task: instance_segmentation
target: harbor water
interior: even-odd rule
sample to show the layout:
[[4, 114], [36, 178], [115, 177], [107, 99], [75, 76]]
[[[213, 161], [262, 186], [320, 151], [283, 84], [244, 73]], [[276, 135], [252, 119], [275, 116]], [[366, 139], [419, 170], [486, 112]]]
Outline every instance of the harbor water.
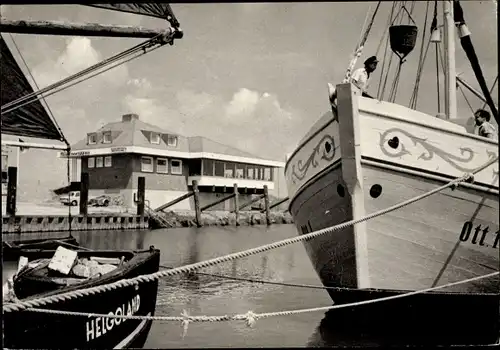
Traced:
[[[257, 313], [299, 309], [333, 305], [325, 290], [275, 285], [225, 279], [206, 275], [177, 275], [160, 281], [156, 315], [180, 316], [184, 309], [191, 315], [230, 315], [246, 313], [250, 311]], [[224, 255], [295, 236], [296, 232], [293, 225], [275, 225], [271, 226], [211, 227], [156, 230], [72, 232], [82, 246], [94, 249], [146, 249], [153, 245], [161, 250], [161, 264], [172, 268]], [[291, 347], [344, 345], [352, 342], [323, 331], [328, 318], [324, 312], [312, 312], [296, 315], [259, 319], [251, 329], [242, 321], [203, 323], [190, 323], [187, 333], [184, 337], [181, 322], [154, 321], [144, 348], [254, 347]], [[198, 272], [250, 279], [299, 284], [321, 285], [301, 243], [298, 243], [246, 258], [232, 261], [203, 269]], [[16, 270], [17, 263], [4, 263], [3, 281]], [[66, 233], [52, 233], [51, 236], [63, 237]], [[14, 235], [5, 235], [4, 239], [16, 239]], [[37, 238], [36, 234], [29, 234], [29, 238]]]

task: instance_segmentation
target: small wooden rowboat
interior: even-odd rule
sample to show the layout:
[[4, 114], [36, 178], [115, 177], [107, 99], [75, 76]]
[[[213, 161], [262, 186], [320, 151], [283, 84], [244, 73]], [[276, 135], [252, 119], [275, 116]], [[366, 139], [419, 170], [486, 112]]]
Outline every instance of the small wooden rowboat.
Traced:
[[[50, 314], [27, 311], [4, 312], [4, 347], [9, 348], [104, 348], [109, 349], [116, 348], [143, 347], [153, 321], [147, 320], [124, 319]], [[94, 262], [95, 266], [107, 267], [102, 275], [98, 273], [86, 278], [76, 274], [76, 264], [68, 275], [64, 276], [48, 268], [54, 251], [40, 252], [38, 257], [20, 270], [13, 278], [12, 289], [17, 299], [24, 301], [46, 297], [90, 287], [94, 287], [145, 274], [149, 274], [159, 271], [160, 251], [152, 247], [148, 250], [140, 251], [107, 251], [77, 250], [77, 257], [80, 262]], [[112, 315], [154, 315], [155, 311], [158, 286], [158, 280], [154, 281], [77, 298], [37, 307], [48, 309]]]
[[36, 239], [16, 241], [2, 241], [2, 257], [3, 261], [13, 261], [18, 260], [20, 256], [24, 256], [30, 258], [37, 255], [41, 251], [46, 250], [55, 251], [59, 245], [69, 248], [74, 248], [78, 247], [78, 241], [71, 235], [67, 237], [44, 239]]

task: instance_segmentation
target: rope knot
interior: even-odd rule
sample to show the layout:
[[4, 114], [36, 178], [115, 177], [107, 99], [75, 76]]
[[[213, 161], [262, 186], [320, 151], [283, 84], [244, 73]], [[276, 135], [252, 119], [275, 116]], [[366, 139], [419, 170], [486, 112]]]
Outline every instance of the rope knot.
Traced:
[[186, 310], [184, 309], [181, 314], [182, 319], [183, 317], [182, 324], [183, 328], [182, 339], [183, 337], [183, 340], [187, 333], [190, 321], [190, 317]]
[[249, 311], [244, 315], [244, 319], [245, 321], [247, 326], [251, 328], [256, 324], [257, 318], [257, 314], [253, 313], [253, 311]]
[[464, 177], [464, 181], [468, 183], [473, 183], [474, 181], [474, 174], [470, 173], [465, 173], [463, 179]]

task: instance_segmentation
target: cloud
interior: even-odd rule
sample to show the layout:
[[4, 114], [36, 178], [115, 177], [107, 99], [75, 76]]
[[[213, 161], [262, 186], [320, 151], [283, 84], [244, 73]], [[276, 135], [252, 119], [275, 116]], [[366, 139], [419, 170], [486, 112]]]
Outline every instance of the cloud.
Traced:
[[226, 114], [229, 116], [247, 117], [253, 114], [257, 105], [262, 97], [256, 91], [252, 91], [245, 88], [241, 88], [238, 92], [234, 94], [232, 99], [226, 107]]
[[295, 140], [300, 136], [293, 132], [300, 120], [298, 113], [282, 107], [276, 95], [268, 92], [261, 92], [245, 88], [241, 88], [234, 92], [229, 99], [203, 92], [198, 92], [186, 89], [181, 89], [175, 93], [175, 104], [169, 104], [161, 97], [161, 93], [152, 87], [146, 96], [141, 88], [147, 85], [150, 89], [150, 82], [139, 81], [130, 81], [130, 86], [139, 87], [135, 91], [131, 91], [123, 101], [123, 106], [126, 111], [139, 114], [141, 120], [153, 124], [170, 131], [177, 132], [185, 136], [203, 136], [228, 145], [259, 156], [276, 159], [282, 159], [286, 151], [293, 147], [289, 140]]
[[[40, 87], [45, 87], [70, 76], [102, 61], [103, 57], [92, 45], [92, 41], [86, 37], [74, 37], [66, 41], [66, 45], [65, 49], [54, 62], [50, 61], [46, 61], [35, 67], [33, 74]], [[110, 85], [117, 86], [124, 84], [127, 80], [129, 75], [126, 65], [119, 66], [68, 89], [74, 90], [76, 89], [97, 94], [103, 89]]]

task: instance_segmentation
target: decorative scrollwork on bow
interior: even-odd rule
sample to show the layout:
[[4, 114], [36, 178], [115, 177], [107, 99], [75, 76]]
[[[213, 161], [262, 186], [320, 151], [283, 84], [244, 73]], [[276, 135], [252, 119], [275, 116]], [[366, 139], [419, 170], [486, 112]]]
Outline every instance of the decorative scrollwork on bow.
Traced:
[[330, 135], [324, 135], [317, 144], [305, 162], [302, 159], [298, 160], [296, 164], [292, 165], [292, 171], [291, 176], [294, 183], [298, 180], [303, 180], [305, 177], [310, 167], [315, 168], [319, 166], [318, 161], [315, 157], [321, 153], [320, 160], [330, 161], [334, 159], [336, 151], [335, 142], [334, 138]]
[[[463, 147], [458, 148], [460, 155], [456, 155], [445, 151], [440, 148], [433, 145], [427, 141], [427, 138], [420, 138], [404, 130], [397, 128], [391, 128], [380, 134], [380, 148], [385, 155], [391, 157], [401, 157], [405, 155], [413, 155], [407, 148], [404, 142], [400, 141], [398, 146], [395, 149], [396, 152], [389, 152], [388, 147], [390, 144], [389, 135], [405, 136], [412, 141], [414, 146], [420, 145], [424, 150], [418, 155], [417, 160], [421, 159], [426, 161], [431, 160], [436, 156], [438, 156], [456, 169], [463, 172], [472, 172], [476, 167], [466, 167], [458, 163], [469, 163], [478, 155], [471, 148]], [[497, 155], [493, 152], [487, 151], [488, 158], [493, 159]]]

